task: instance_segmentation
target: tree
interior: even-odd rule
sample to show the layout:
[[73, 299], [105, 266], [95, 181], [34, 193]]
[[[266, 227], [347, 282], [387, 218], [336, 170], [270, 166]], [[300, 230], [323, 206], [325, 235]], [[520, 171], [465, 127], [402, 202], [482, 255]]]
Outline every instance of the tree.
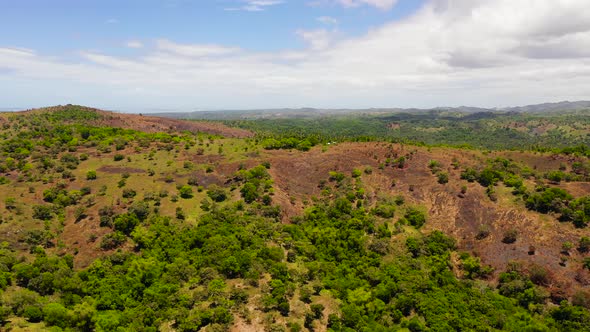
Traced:
[[87, 180], [93, 180], [97, 179], [97, 174], [95, 170], [91, 170], [87, 172], [86, 177]]
[[411, 225], [417, 228], [418, 228], [422, 227], [425, 223], [426, 222], [426, 218], [425, 214], [421, 211], [415, 208], [411, 207], [409, 207], [404, 215], [404, 219]]
[[319, 319], [323, 318], [323, 312], [325, 308], [322, 304], [312, 304], [310, 307], [312, 312], [315, 319]]
[[179, 190], [179, 194], [181, 198], [188, 199], [193, 197], [193, 193], [192, 189], [190, 185], [183, 185]]
[[42, 309], [37, 306], [29, 306], [24, 309], [23, 315], [28, 321], [32, 323], [36, 323], [42, 321], [44, 315], [43, 314]]
[[215, 202], [222, 202], [226, 200], [227, 196], [227, 195], [224, 189], [219, 187], [215, 185], [212, 185], [207, 192], [207, 195]]
[[113, 232], [115, 233], [106, 234], [103, 238], [100, 245], [101, 249], [106, 250], [110, 250], [118, 247], [124, 243], [126, 239], [124, 235], [122, 233], [118, 232]]
[[252, 183], [250, 182], [246, 182], [240, 191], [242, 196], [247, 203], [251, 203], [257, 199], [259, 195], [258, 196], [258, 191], [256, 186]]
[[127, 213], [117, 216], [114, 220], [114, 229], [128, 235], [133, 231], [140, 221], [136, 215], [131, 213]]
[[52, 325], [57, 326], [63, 328], [67, 327], [69, 323], [69, 319], [70, 319], [68, 310], [61, 304], [57, 303], [48, 303], [43, 309], [44, 319], [47, 324], [51, 326]]
[[41, 220], [51, 220], [53, 216], [53, 210], [51, 206], [47, 205], [36, 205], [34, 206], [33, 207], [33, 218]]

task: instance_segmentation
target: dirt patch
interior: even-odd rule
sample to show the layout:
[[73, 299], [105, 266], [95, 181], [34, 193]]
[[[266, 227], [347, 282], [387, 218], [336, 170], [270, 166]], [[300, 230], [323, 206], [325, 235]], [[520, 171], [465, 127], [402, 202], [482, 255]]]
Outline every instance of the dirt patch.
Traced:
[[243, 129], [236, 128], [232, 128], [217, 122], [180, 120], [174, 119], [132, 114], [125, 114], [104, 112], [104, 119], [95, 122], [96, 125], [105, 125], [132, 129], [147, 132], [179, 132], [183, 131], [198, 132], [202, 132], [227, 137], [240, 138], [251, 137], [255, 135], [251, 132]]
[[111, 174], [135, 173], [145, 173], [145, 170], [137, 168], [118, 166], [116, 166], [106, 165], [101, 167], [97, 170], [99, 171]]

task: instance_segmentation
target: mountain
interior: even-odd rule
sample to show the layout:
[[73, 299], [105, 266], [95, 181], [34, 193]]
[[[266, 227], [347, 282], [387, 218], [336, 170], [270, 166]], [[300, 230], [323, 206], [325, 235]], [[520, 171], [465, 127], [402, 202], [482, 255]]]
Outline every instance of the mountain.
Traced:
[[566, 101], [560, 101], [562, 102], [548, 103], [530, 105], [518, 107], [513, 107], [502, 109], [509, 111], [521, 112], [540, 113], [545, 112], [566, 111], [581, 110], [590, 108], [590, 101], [576, 101], [572, 102]]

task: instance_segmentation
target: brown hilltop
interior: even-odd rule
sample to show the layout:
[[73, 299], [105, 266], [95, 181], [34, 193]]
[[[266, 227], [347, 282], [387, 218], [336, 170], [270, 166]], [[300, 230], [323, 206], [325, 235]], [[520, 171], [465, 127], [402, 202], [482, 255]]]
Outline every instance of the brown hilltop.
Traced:
[[179, 132], [184, 131], [199, 132], [203, 132], [226, 137], [239, 138], [251, 137], [255, 134], [247, 130], [236, 128], [232, 128], [218, 122], [204, 121], [192, 121], [158, 117], [140, 114], [130, 114], [107, 111], [83, 106], [73, 105], [61, 105], [57, 106], [34, 109], [11, 113], [5, 113], [2, 118], [10, 114], [37, 114], [47, 112], [54, 112], [65, 111], [75, 109], [87, 112], [91, 112], [99, 115], [99, 119], [86, 121], [90, 125], [115, 127], [136, 130], [146, 132]]

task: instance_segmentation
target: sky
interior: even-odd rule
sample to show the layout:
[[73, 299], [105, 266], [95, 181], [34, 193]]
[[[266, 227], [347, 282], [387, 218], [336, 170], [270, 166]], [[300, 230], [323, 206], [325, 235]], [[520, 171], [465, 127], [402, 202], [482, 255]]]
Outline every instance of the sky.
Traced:
[[457, 106], [504, 107], [557, 101], [590, 99], [590, 13], [587, 0], [51, 0], [0, 0], [0, 108], [29, 108], [70, 103], [123, 111], [202, 110], [318, 107], [325, 108], [418, 107]]

